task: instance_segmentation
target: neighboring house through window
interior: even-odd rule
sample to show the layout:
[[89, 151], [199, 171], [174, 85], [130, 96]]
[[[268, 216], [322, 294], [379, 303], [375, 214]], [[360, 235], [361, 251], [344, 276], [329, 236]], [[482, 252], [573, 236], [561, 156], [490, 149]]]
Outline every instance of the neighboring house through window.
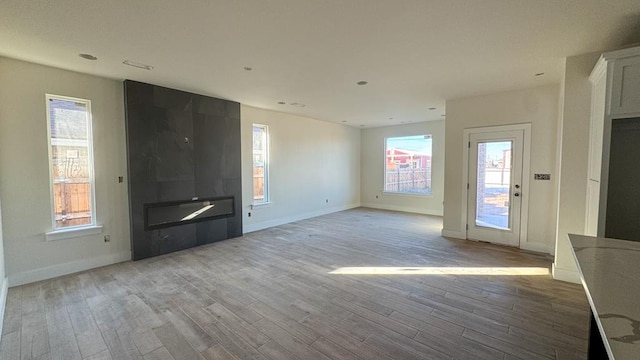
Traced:
[[431, 135], [418, 135], [416, 136], [390, 137], [385, 139], [385, 159], [384, 192], [395, 193], [423, 195], [431, 194], [432, 145], [432, 140]]
[[52, 205], [53, 231], [95, 225], [94, 173], [93, 164], [93, 152], [91, 118], [91, 104], [89, 100], [79, 99], [46, 94], [49, 149], [50, 167], [50, 181], [52, 197]]
[[268, 125], [253, 124], [253, 204], [255, 205], [264, 204], [269, 202], [269, 164], [268, 141], [269, 143], [268, 129]]

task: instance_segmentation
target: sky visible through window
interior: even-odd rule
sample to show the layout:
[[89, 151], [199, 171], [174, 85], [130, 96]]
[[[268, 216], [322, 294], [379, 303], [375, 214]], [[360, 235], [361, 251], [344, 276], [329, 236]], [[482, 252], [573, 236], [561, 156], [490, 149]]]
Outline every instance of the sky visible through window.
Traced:
[[411, 136], [388, 138], [387, 141], [387, 148], [391, 148], [407, 150], [415, 151], [426, 154], [431, 155], [431, 144], [432, 140], [430, 136], [426, 139], [424, 135], [420, 135], [418, 136]]
[[511, 145], [512, 145], [511, 141], [502, 141], [498, 142], [488, 142], [484, 143], [485, 147], [486, 155], [486, 161], [497, 161], [503, 159], [503, 155], [505, 150], [511, 150]]

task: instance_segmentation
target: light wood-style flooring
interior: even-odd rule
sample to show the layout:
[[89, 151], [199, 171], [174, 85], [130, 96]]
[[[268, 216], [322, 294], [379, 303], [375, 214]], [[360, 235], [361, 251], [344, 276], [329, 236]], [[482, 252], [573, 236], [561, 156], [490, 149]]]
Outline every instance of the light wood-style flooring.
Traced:
[[[580, 286], [552, 280], [549, 275], [525, 276], [437, 274], [411, 274], [411, 267], [447, 268], [502, 267], [513, 268], [530, 267], [550, 269], [552, 257], [481, 243], [440, 237], [441, 218], [360, 208], [284, 225], [246, 235], [242, 237], [142, 261], [127, 262], [9, 289], [0, 352], [0, 359], [165, 359], [306, 359], [585, 359], [588, 328], [588, 304]], [[393, 275], [330, 274], [341, 267], [398, 267], [406, 273]]]

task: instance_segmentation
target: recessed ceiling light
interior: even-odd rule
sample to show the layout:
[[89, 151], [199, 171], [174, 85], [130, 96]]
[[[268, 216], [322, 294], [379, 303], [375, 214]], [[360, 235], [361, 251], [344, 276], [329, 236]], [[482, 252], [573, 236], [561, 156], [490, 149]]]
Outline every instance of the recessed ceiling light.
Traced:
[[356, 84], [360, 86], [366, 85], [369, 83], [366, 81], [358, 81]]
[[391, 120], [395, 119], [392, 117], [387, 118], [390, 120]]
[[153, 68], [153, 66], [128, 60], [124, 60], [123, 63], [123, 64], [134, 67], [147, 70], [152, 70]]
[[279, 101], [278, 103], [279, 105], [283, 105], [287, 103], [283, 101]]
[[540, 73], [536, 73], [535, 76], [541, 76], [545, 74], [546, 73], [542, 72]]
[[246, 66], [243, 68], [245, 71], [251, 71], [253, 70], [252, 67]]
[[80, 57], [87, 60], [97, 60], [97, 56], [96, 58], [94, 55], [82, 53], [78, 55], [80, 56]]
[[437, 109], [435, 108], [437, 107], [431, 107], [427, 109], [430, 110], [432, 111]]
[[293, 102], [295, 103], [290, 103], [291, 106], [300, 107], [306, 107], [306, 105], [301, 103]]
[[347, 122], [346, 120], [344, 120], [340, 122], [344, 123], [348, 123]]

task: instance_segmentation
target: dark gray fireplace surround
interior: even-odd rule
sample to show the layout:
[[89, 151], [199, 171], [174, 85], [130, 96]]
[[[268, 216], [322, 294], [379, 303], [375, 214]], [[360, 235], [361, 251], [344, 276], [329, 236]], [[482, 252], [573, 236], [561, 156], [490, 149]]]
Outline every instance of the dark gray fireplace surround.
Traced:
[[128, 178], [132, 253], [133, 261], [242, 235], [242, 228], [240, 107], [239, 103], [133, 81], [127, 79], [124, 83], [128, 168]]

